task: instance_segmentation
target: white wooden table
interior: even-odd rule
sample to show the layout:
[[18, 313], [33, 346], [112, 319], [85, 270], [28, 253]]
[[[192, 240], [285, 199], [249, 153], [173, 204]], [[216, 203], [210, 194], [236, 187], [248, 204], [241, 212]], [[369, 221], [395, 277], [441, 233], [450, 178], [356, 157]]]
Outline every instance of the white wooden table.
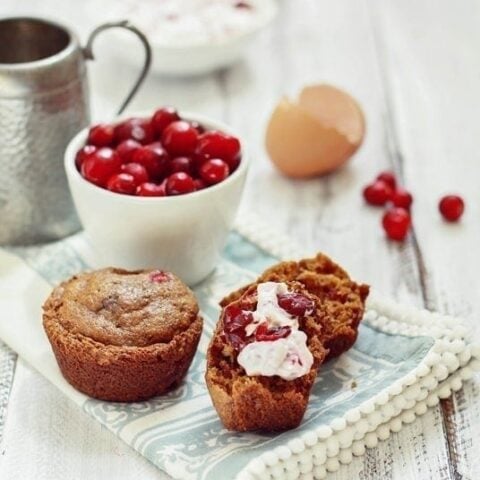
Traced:
[[[280, 16], [271, 29], [260, 36], [244, 62], [230, 70], [195, 79], [163, 79], [151, 75], [131, 109], [150, 109], [166, 103], [212, 115], [234, 125], [248, 140], [254, 157], [242, 208], [254, 210], [310, 249], [320, 249], [339, 261], [353, 276], [400, 300], [465, 317], [476, 328], [480, 309], [480, 223], [479, 154], [480, 123], [476, 117], [480, 108], [480, 3], [473, 0], [375, 1], [282, 0]], [[0, 478], [6, 480], [163, 479], [167, 477], [74, 406], [36, 372], [10, 354], [0, 358], [0, 416], [6, 419], [0, 453]], [[326, 81], [346, 89], [359, 99], [367, 116], [368, 130], [365, 144], [348, 167], [334, 175], [306, 182], [295, 182], [281, 177], [271, 166], [263, 148], [264, 126], [275, 102], [285, 93], [294, 95], [305, 83]], [[340, 479], [453, 479], [474, 480], [480, 477], [480, 382], [477, 375], [465, 388], [377, 447], [329, 478]], [[362, 205], [361, 188], [382, 169], [393, 169], [415, 196], [413, 233], [403, 245], [386, 242], [380, 227], [380, 212]], [[95, 118], [111, 114], [135, 74], [132, 68], [110, 57], [108, 36], [98, 42], [98, 61], [90, 67]], [[94, 3], [59, 0], [1, 0], [0, 15], [23, 13], [54, 17], [72, 25], [84, 40], [90, 29], [105, 18]], [[440, 220], [436, 204], [441, 194], [451, 191], [462, 193], [468, 205], [461, 225], [447, 225]]]

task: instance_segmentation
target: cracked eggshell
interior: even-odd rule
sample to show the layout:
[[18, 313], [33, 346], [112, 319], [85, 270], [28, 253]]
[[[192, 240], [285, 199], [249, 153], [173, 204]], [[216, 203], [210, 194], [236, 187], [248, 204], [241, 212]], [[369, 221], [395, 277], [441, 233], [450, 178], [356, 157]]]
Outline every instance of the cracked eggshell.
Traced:
[[271, 160], [281, 172], [288, 176], [296, 178], [306, 178], [328, 173], [340, 167], [352, 156], [362, 143], [365, 132], [365, 122], [363, 114], [357, 102], [348, 94], [334, 87], [327, 85], [317, 85], [304, 88], [296, 102], [283, 98], [273, 112], [268, 125], [266, 135], [266, 147]]

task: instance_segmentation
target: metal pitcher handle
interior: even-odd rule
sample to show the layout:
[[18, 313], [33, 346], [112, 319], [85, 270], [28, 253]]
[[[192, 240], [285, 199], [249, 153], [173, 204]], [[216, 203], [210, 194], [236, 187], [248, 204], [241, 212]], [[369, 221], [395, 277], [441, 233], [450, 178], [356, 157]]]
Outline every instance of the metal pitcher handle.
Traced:
[[117, 113], [120, 114], [123, 112], [137, 92], [144, 80], [150, 68], [152, 56], [152, 50], [147, 37], [139, 30], [127, 20], [122, 21], [105, 23], [99, 26], [92, 31], [83, 50], [84, 55], [86, 59], [92, 60], [94, 59], [93, 50], [93, 43], [98, 34], [106, 30], [114, 28], [121, 28], [126, 29], [134, 33], [139, 38], [143, 45], [145, 50], [145, 58], [142, 69], [135, 83], [127, 96], [121, 105]]

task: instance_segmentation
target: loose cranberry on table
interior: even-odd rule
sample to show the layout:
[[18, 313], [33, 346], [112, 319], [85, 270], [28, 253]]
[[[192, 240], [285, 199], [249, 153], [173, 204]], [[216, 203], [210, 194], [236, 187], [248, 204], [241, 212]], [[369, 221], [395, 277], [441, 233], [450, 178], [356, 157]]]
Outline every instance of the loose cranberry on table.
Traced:
[[130, 118], [118, 124], [114, 128], [114, 139], [117, 144], [125, 140], [132, 139], [144, 145], [154, 142], [154, 135], [150, 119], [142, 118]]
[[183, 172], [178, 172], [171, 175], [167, 178], [166, 185], [166, 191], [167, 195], [181, 195], [189, 193], [195, 191], [195, 182], [191, 176]]
[[75, 159], [75, 164], [77, 168], [77, 170], [81, 171], [81, 167], [85, 160], [95, 152], [97, 151], [97, 147], [96, 147], [92, 145], [86, 145], [80, 149], [77, 153]]
[[138, 163], [129, 163], [121, 165], [121, 171], [128, 174], [132, 175], [134, 179], [137, 186], [143, 183], [148, 182], [149, 178], [148, 172], [144, 166]]
[[439, 210], [442, 215], [444, 219], [450, 222], [455, 222], [459, 220], [463, 214], [465, 207], [463, 199], [457, 195], [447, 195], [442, 198], [439, 203]]
[[114, 150], [104, 147], [99, 149], [86, 158], [82, 165], [81, 170], [82, 175], [90, 182], [102, 187], [106, 186], [107, 182], [112, 175], [119, 172], [122, 162], [118, 154]]
[[140, 143], [132, 139], [128, 139], [119, 143], [117, 147], [116, 146], [116, 151], [124, 163], [132, 162], [133, 155], [135, 151], [136, 151], [143, 146]]
[[160, 142], [156, 142], [149, 145], [143, 146], [135, 151], [132, 156], [132, 161], [145, 167], [150, 177], [155, 180], [159, 179], [166, 173], [169, 160], [169, 156], [165, 149], [162, 146]]
[[180, 120], [172, 123], [164, 130], [161, 139], [163, 145], [170, 155], [175, 156], [181, 156], [193, 154], [197, 148], [198, 138], [198, 131], [189, 123], [186, 121]]
[[209, 158], [219, 158], [226, 162], [232, 172], [236, 169], [240, 160], [240, 151], [241, 147], [238, 139], [230, 135], [217, 131], [208, 131], [199, 136], [197, 153], [205, 156]]
[[387, 210], [382, 219], [382, 225], [388, 237], [393, 240], [398, 241], [402, 241], [406, 238], [411, 226], [411, 218], [409, 212], [403, 208], [394, 207]]
[[397, 185], [395, 174], [389, 171], [384, 171], [386, 172], [382, 172], [377, 176], [376, 180], [382, 181], [389, 185], [392, 190], [395, 190]]
[[126, 173], [119, 173], [111, 176], [107, 183], [107, 189], [113, 192], [129, 195], [134, 195], [136, 191], [136, 184], [135, 179], [132, 174]]
[[166, 196], [165, 183], [160, 184], [156, 184], [151, 182], [146, 182], [139, 185], [136, 190], [136, 195], [146, 197], [162, 197]]
[[111, 125], [104, 124], [100, 124], [94, 126], [90, 128], [88, 136], [87, 143], [93, 145], [97, 147], [106, 147], [111, 146], [114, 140], [114, 127]]
[[378, 206], [382, 206], [386, 204], [392, 197], [393, 191], [390, 185], [382, 180], [377, 180], [372, 184], [368, 185], [363, 191], [364, 200], [371, 205]]
[[411, 206], [413, 199], [412, 195], [405, 189], [399, 186], [394, 192], [391, 199], [394, 206], [404, 208], [408, 210]]
[[173, 107], [164, 107], [157, 110], [154, 114], [151, 121], [152, 127], [154, 131], [158, 138], [161, 136], [166, 127], [175, 121], [180, 120], [178, 113]]
[[211, 185], [219, 183], [226, 179], [229, 175], [229, 168], [226, 162], [222, 160], [218, 159], [212, 159], [207, 161], [200, 167], [199, 171], [201, 178], [206, 184]]

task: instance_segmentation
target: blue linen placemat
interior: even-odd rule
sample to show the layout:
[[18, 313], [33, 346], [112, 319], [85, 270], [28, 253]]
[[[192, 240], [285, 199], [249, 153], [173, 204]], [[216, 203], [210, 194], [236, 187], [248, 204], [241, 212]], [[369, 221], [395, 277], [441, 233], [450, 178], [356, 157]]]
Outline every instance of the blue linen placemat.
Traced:
[[[185, 381], [175, 390], [166, 395], [146, 402], [127, 404], [98, 401], [77, 393], [72, 397], [87, 412], [160, 468], [176, 478], [183, 479], [225, 480], [235, 478], [251, 460], [262, 454], [299, 437], [302, 433], [329, 423], [378, 393], [416, 368], [431, 349], [435, 339], [427, 336], [410, 337], [386, 333], [365, 324], [361, 326], [359, 338], [353, 349], [339, 358], [322, 366], [311, 395], [309, 406], [301, 426], [295, 430], [274, 434], [234, 433], [224, 429], [211, 403], [204, 380], [206, 349], [219, 314], [218, 300], [225, 294], [252, 280], [258, 273], [280, 260], [238, 233], [232, 232], [220, 263], [214, 273], [194, 289], [205, 319], [204, 330], [199, 348]], [[52, 286], [88, 266], [82, 254], [84, 240], [81, 235], [74, 238], [38, 247], [12, 248], [10, 252]], [[40, 322], [40, 318], [30, 318], [32, 324]]]

